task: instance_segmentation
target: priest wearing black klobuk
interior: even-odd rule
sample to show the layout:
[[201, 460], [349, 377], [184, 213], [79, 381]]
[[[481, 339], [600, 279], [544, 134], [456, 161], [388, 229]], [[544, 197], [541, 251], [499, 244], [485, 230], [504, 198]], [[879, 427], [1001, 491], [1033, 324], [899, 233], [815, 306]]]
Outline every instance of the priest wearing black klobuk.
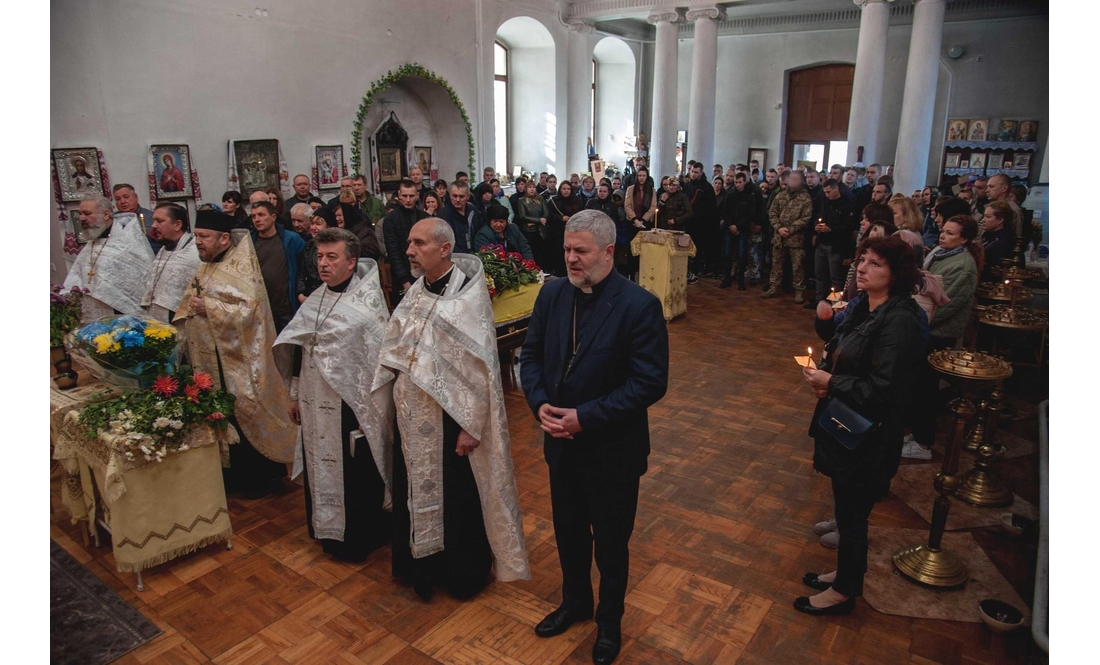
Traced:
[[302, 475], [305, 487], [306, 514], [310, 537], [321, 541], [323, 550], [341, 560], [363, 561], [372, 550], [391, 539], [389, 483], [394, 411], [390, 390], [370, 391], [389, 314], [383, 295], [378, 266], [373, 259], [360, 259], [360, 242], [354, 233], [340, 228], [326, 228], [315, 236], [318, 272], [324, 284], [305, 300], [274, 344], [294, 346], [294, 369], [290, 392], [289, 415], [302, 429], [291, 477]]
[[297, 432], [287, 413], [290, 368], [289, 358], [284, 367], [277, 364], [272, 348], [276, 337], [273, 319], [256, 252], [247, 231], [233, 229], [235, 220], [224, 213], [213, 210], [199, 210], [196, 215], [194, 241], [202, 264], [184, 293], [173, 322], [177, 326], [186, 326], [187, 355], [194, 370], [212, 374], [215, 384], [235, 396], [234, 415], [229, 421], [240, 433], [240, 443], [229, 447], [228, 467], [225, 471], [227, 491], [243, 493], [248, 498], [257, 498], [278, 490], [293, 458]]
[[442, 587], [455, 598], [466, 599], [478, 593], [490, 580], [490, 570], [498, 582], [531, 579], [511, 455], [492, 309], [483, 265], [477, 256], [451, 253], [455, 235], [446, 221], [432, 217], [417, 222], [410, 231], [407, 252], [413, 276], [417, 278], [393, 313], [386, 330], [374, 383], [375, 392], [392, 388], [398, 427], [393, 448], [393, 575], [402, 583], [411, 584], [422, 599], [429, 600], [435, 587]]

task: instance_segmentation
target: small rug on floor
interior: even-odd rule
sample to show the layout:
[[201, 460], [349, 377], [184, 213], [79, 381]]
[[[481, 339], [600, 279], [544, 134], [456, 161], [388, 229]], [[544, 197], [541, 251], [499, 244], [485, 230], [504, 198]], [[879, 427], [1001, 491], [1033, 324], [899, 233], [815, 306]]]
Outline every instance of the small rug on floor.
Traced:
[[162, 631], [125, 601], [51, 539], [50, 558], [50, 663], [57, 664], [99, 665], [109, 663], [159, 635]]
[[[934, 487], [934, 477], [942, 470], [940, 461], [921, 464], [906, 464], [901, 466], [891, 483], [890, 491], [915, 511], [930, 524], [935, 499], [939, 496]], [[948, 515], [946, 530], [951, 531], [1001, 525], [1000, 515], [1007, 512], [1014, 513], [1033, 519], [1039, 518], [1036, 506], [1014, 494], [1014, 501], [1010, 506], [989, 508], [976, 506], [953, 497]], [[965, 454], [960, 461], [960, 474], [966, 473], [973, 465], [970, 454]], [[994, 463], [994, 473], [996, 473], [996, 463]]]
[[969, 533], [946, 533], [942, 541], [942, 547], [960, 556], [965, 564], [970, 577], [964, 586], [953, 589], [938, 589], [913, 582], [896, 570], [892, 558], [897, 550], [910, 545], [927, 542], [928, 532], [923, 530], [870, 527], [868, 535], [868, 569], [865, 579], [864, 599], [875, 610], [888, 615], [955, 621], [981, 622], [978, 606], [980, 601], [993, 598], [1009, 603], [1024, 613], [1026, 625], [1030, 625], [1030, 609]]

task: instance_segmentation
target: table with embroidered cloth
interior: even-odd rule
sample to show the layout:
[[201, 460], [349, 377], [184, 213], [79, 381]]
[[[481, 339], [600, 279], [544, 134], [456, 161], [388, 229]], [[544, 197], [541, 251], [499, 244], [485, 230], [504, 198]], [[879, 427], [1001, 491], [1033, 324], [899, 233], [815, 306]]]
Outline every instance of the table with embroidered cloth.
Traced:
[[670, 232], [659, 229], [639, 232], [630, 244], [632, 255], [640, 257], [638, 284], [658, 297], [661, 301], [665, 320], [669, 321], [687, 311], [687, 281], [688, 259], [696, 255], [696, 247], [687, 234]]
[[77, 490], [64, 503], [75, 519], [94, 518], [99, 499], [105, 526], [111, 532], [114, 555], [119, 572], [137, 572], [139, 591], [143, 588], [140, 575], [141, 571], [215, 542], [228, 541], [232, 534], [221, 470], [230, 445], [238, 441], [237, 432], [231, 427], [224, 431], [200, 424], [192, 426], [179, 450], [171, 452], [158, 461], [145, 459], [145, 454], [128, 455], [123, 436], [102, 432], [96, 437], [88, 437], [79, 423], [79, 410], [68, 410], [56, 431], [53, 456], [76, 481]]

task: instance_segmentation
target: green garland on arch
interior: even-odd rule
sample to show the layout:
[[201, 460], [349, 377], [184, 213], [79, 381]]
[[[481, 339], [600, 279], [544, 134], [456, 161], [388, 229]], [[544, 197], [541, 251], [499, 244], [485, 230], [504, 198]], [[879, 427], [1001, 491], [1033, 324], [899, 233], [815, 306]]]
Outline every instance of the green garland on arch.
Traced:
[[352, 155], [351, 166], [353, 175], [361, 173], [362, 157], [362, 135], [363, 123], [370, 107], [374, 101], [376, 96], [404, 78], [414, 77], [421, 78], [444, 88], [459, 111], [465, 126], [468, 146], [468, 172], [475, 173], [475, 149], [471, 123], [467, 113], [457, 94], [444, 79], [417, 63], [411, 63], [402, 66], [395, 71], [387, 71], [386, 75], [371, 84], [359, 107], [352, 133]]

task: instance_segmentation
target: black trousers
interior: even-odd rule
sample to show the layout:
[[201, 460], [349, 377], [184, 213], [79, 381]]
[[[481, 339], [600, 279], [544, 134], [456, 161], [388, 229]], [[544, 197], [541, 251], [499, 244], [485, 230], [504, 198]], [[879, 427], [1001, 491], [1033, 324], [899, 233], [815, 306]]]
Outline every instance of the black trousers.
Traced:
[[[938, 389], [939, 381], [942, 375], [935, 371], [929, 363], [923, 362], [916, 380], [910, 415], [910, 424], [915, 440], [923, 446], [930, 448], [935, 443], [938, 414], [942, 406]], [[957, 338], [945, 338], [932, 336], [929, 340], [928, 353], [940, 350], [954, 348]]]
[[624, 601], [629, 575], [629, 541], [633, 530], [638, 500], [639, 478], [609, 479], [584, 468], [575, 460], [563, 459], [549, 474], [555, 535], [563, 576], [563, 607], [583, 616], [590, 615], [593, 607], [591, 572], [594, 545], [596, 565], [600, 573], [599, 605], [595, 613], [596, 622], [601, 625], [618, 626], [624, 613]]
[[862, 595], [864, 578], [867, 568], [867, 548], [868, 519], [875, 502], [885, 493], [881, 489], [849, 485], [833, 480], [833, 488], [835, 517], [839, 536], [839, 543], [837, 551], [837, 574], [832, 586], [835, 591], [849, 597]]
[[837, 291], [843, 291], [848, 269], [843, 264], [844, 257], [839, 248], [835, 248], [831, 245], [819, 242], [814, 249], [815, 300], [820, 301], [825, 299], [829, 294], [828, 289], [831, 288]]

